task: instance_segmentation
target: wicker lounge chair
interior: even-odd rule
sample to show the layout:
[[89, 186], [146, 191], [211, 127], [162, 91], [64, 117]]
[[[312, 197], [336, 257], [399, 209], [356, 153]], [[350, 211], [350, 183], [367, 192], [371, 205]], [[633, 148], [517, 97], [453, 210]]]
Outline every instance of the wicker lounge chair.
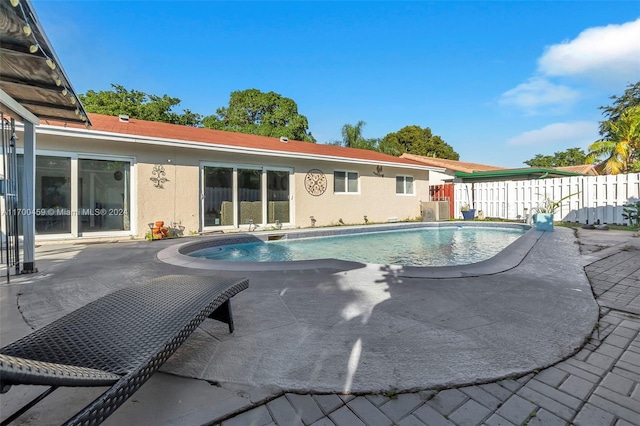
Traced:
[[206, 317], [226, 322], [233, 333], [233, 322], [229, 298], [248, 287], [248, 279], [220, 279], [208, 277], [173, 275], [149, 280], [142, 284], [115, 291], [0, 349], [0, 392], [7, 392], [12, 385], [46, 385], [52, 387], [2, 423], [10, 423], [60, 386], [110, 386], [106, 391], [65, 423], [88, 425], [101, 423], [141, 386], [175, 351]]

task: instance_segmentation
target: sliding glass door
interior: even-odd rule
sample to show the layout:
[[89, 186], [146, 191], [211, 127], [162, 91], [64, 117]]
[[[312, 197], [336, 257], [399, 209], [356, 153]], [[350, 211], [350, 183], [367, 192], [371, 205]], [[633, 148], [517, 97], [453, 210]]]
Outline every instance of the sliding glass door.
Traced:
[[[65, 155], [38, 155], [36, 156], [35, 189], [35, 230], [37, 235], [48, 234], [71, 234], [76, 235], [93, 232], [129, 231], [131, 227], [131, 170], [132, 160], [122, 160], [78, 158], [77, 154]], [[24, 184], [24, 156], [18, 154], [18, 172], [20, 177], [18, 186], [20, 207]]]
[[280, 224], [290, 222], [289, 181], [289, 171], [283, 171], [267, 170], [267, 223], [272, 224]]
[[37, 234], [54, 234], [71, 233], [71, 158], [65, 157], [43, 156], [36, 156], [36, 181], [35, 204], [36, 213], [35, 226]]
[[79, 159], [78, 175], [79, 215], [80, 232], [126, 231], [130, 230], [130, 163], [123, 161], [84, 159]]
[[262, 215], [262, 170], [256, 169], [239, 169], [237, 172], [237, 178], [238, 200], [239, 204], [238, 213], [238, 225], [263, 224]]
[[201, 184], [202, 191], [201, 198], [202, 223], [203, 227], [231, 226], [238, 227], [242, 226], [291, 223], [290, 209], [290, 190], [289, 185], [291, 170], [276, 170], [264, 167], [247, 167], [228, 165], [212, 165], [202, 165]]
[[228, 167], [204, 167], [204, 185], [203, 183], [204, 191], [203, 197], [204, 203], [203, 214], [205, 227], [214, 226], [230, 226], [234, 225], [233, 207], [233, 169]]

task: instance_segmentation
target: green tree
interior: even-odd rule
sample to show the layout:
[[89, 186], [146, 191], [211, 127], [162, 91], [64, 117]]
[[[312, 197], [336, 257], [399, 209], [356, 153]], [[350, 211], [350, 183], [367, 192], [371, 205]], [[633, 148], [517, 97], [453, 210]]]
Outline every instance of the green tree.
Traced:
[[404, 146], [399, 143], [397, 138], [389, 137], [384, 137], [378, 141], [377, 150], [382, 153], [395, 156], [399, 156], [406, 152], [404, 149]]
[[185, 109], [182, 114], [178, 116], [176, 124], [180, 124], [188, 126], [197, 127], [202, 127], [202, 115], [195, 113], [188, 109]]
[[371, 150], [377, 150], [379, 139], [375, 138], [364, 138], [362, 134], [362, 130], [366, 123], [360, 119], [355, 125], [349, 124], [342, 125], [342, 141], [338, 141], [330, 142], [329, 144], [353, 148]]
[[410, 153], [418, 155], [457, 160], [459, 159], [459, 154], [439, 136], [433, 135], [429, 127], [423, 128], [415, 125], [405, 127], [394, 133], [387, 134], [381, 141], [379, 150], [386, 153]]
[[135, 90], [128, 90], [119, 84], [111, 84], [113, 90], [96, 92], [90, 89], [86, 94], [78, 94], [87, 112], [114, 116], [125, 114], [137, 119], [187, 125], [197, 127], [201, 125], [201, 115], [194, 113], [187, 109], [181, 114], [175, 113], [172, 109], [181, 103], [180, 99], [166, 95], [158, 96]]
[[575, 148], [570, 148], [564, 151], [554, 153], [556, 167], [572, 166], [577, 165], [581, 165], [586, 164], [586, 159], [587, 155], [581, 148], [573, 147]]
[[550, 155], [536, 154], [534, 158], [533, 158], [523, 162], [531, 167], [540, 167], [542, 168], [553, 167], [554, 157]]
[[615, 174], [632, 172], [640, 169], [640, 105], [636, 105], [625, 109], [615, 121], [610, 121], [606, 124], [607, 132], [607, 138], [595, 142], [589, 146], [589, 154], [587, 160], [593, 163], [604, 157], [604, 172], [607, 174]]
[[214, 129], [273, 137], [286, 137], [293, 140], [316, 142], [313, 136], [308, 130], [308, 119], [303, 115], [299, 114], [297, 105], [292, 99], [284, 97], [274, 92], [264, 93], [256, 89], [249, 89], [241, 91], [235, 91], [231, 93], [228, 107], [221, 107], [216, 110], [216, 114], [205, 117], [202, 121], [204, 127]]
[[366, 123], [360, 119], [355, 125], [347, 124], [343, 125], [342, 129], [343, 145], [346, 147], [357, 148], [364, 144], [364, 139], [362, 135], [362, 129]]
[[380, 151], [379, 146], [381, 139], [379, 138], [368, 138], [363, 140], [361, 144], [358, 148], [363, 149], [376, 151]]
[[640, 80], [634, 84], [629, 84], [626, 89], [623, 95], [619, 97], [614, 95], [609, 98], [613, 100], [613, 104], [609, 106], [600, 106], [599, 109], [603, 111], [602, 114], [605, 118], [600, 124], [600, 135], [602, 136], [602, 140], [608, 140], [612, 139], [611, 134], [611, 124], [617, 121], [625, 110], [631, 107], [640, 105]]
[[533, 158], [524, 162], [531, 167], [540, 167], [544, 168], [549, 167], [560, 167], [578, 165], [586, 164], [586, 154], [581, 148], [570, 148], [564, 151], [555, 152], [553, 156], [538, 154]]

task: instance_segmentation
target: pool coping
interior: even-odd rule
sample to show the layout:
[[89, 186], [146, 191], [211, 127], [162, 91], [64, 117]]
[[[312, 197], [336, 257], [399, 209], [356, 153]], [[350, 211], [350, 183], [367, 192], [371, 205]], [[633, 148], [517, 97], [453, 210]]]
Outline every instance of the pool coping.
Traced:
[[[518, 266], [545, 233], [525, 224], [498, 222], [453, 222], [421, 222], [405, 224], [394, 224], [355, 226], [347, 226], [332, 228], [280, 230], [274, 231], [263, 231], [259, 233], [244, 233], [222, 234], [214, 236], [203, 236], [201, 241], [191, 241], [170, 246], [157, 253], [158, 260], [176, 266], [207, 270], [230, 271], [270, 271], [332, 269], [338, 270], [365, 269], [390, 273], [396, 276], [416, 278], [453, 278], [485, 276], [504, 272]], [[453, 226], [478, 227], [531, 228], [493, 257], [479, 262], [464, 265], [425, 267], [373, 264], [333, 259], [324, 259], [277, 262], [232, 262], [190, 257], [188, 253], [207, 247], [225, 244], [230, 244], [258, 239], [266, 241], [275, 236], [291, 238], [300, 238], [311, 235], [322, 236], [396, 229], [408, 229], [428, 227], [450, 227]]]

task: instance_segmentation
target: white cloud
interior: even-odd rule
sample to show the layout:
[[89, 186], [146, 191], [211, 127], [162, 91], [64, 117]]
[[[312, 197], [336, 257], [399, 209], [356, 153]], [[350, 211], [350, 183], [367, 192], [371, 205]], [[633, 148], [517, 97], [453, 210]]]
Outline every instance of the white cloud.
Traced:
[[640, 74], [640, 17], [636, 20], [619, 25], [611, 25], [586, 29], [574, 39], [550, 46], [538, 60], [538, 68], [541, 73], [550, 76], [576, 76], [580, 75], [593, 78], [604, 77], [608, 79], [615, 78], [624, 83], [630, 80], [636, 80]]
[[585, 121], [580, 121], [569, 123], [556, 123], [548, 125], [540, 129], [525, 132], [507, 140], [507, 145], [523, 146], [534, 145], [556, 145], [566, 149], [572, 147], [586, 147], [590, 144], [598, 139], [599, 124], [597, 122]]
[[577, 100], [579, 96], [578, 92], [566, 86], [554, 84], [543, 78], [533, 77], [527, 81], [502, 94], [500, 101], [501, 105], [506, 105], [515, 106], [522, 109], [529, 114], [535, 114], [543, 107], [551, 107], [558, 111], [565, 109], [570, 106]]
[[[525, 82], [502, 94], [500, 104], [519, 108], [529, 115], [542, 112], [555, 114], [565, 112], [579, 98], [579, 92], [566, 85], [580, 78], [598, 82], [599, 86], [621, 87], [632, 81], [636, 81], [640, 75], [640, 18], [623, 24], [589, 28], [583, 31], [574, 39], [548, 46], [538, 60], [537, 74]], [[565, 85], [556, 84], [551, 81], [555, 76], [564, 78]]]

